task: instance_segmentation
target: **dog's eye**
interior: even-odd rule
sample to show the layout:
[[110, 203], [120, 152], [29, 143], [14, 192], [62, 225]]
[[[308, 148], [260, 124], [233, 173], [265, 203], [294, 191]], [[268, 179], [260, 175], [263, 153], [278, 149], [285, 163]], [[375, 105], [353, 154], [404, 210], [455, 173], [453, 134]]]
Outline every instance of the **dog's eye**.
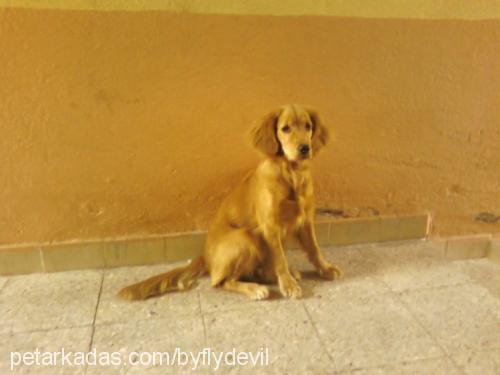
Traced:
[[290, 132], [290, 127], [287, 125], [286, 125], [280, 129], [283, 131], [281, 132], [288, 133]]
[[312, 128], [311, 124], [307, 123], [305, 127], [307, 131], [310, 131]]

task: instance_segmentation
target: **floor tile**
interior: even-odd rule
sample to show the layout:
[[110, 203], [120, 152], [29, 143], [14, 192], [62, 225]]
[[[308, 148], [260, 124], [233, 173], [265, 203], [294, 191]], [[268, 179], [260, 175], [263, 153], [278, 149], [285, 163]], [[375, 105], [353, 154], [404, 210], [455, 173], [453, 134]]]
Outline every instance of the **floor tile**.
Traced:
[[[87, 353], [88, 351], [91, 337], [92, 327], [84, 327], [80, 328], [73, 328], [44, 331], [29, 332], [0, 335], [0, 374], [7, 374], [11, 372], [11, 364], [14, 369], [13, 373], [30, 374], [84, 374], [85, 365], [73, 356], [65, 356], [64, 366], [62, 363], [62, 353], [55, 356], [46, 352], [60, 352], [64, 349], [65, 353], [72, 352], [78, 352]], [[33, 357], [29, 358], [30, 354], [25, 352], [33, 352]], [[23, 365], [21, 356], [24, 356], [25, 363]]]
[[96, 349], [97, 353], [116, 353], [116, 361], [109, 364], [104, 363], [100, 366], [89, 366], [87, 374], [91, 375], [104, 373], [108, 374], [144, 374], [190, 373], [195, 369], [199, 372], [207, 372], [207, 367], [198, 362], [198, 368], [196, 363], [188, 360], [192, 352], [195, 356], [207, 346], [204, 336], [204, 329], [201, 316], [184, 317], [180, 314], [176, 314], [167, 319], [158, 319], [146, 321], [134, 321], [124, 324], [115, 324], [96, 326], [92, 347]]
[[478, 374], [483, 375], [496, 375], [500, 374], [500, 349], [493, 350], [474, 352], [470, 352], [457, 354], [453, 354], [452, 357], [464, 373], [468, 375], [474, 375]]
[[321, 250], [326, 260], [335, 265], [340, 267], [345, 277], [355, 278], [367, 276], [372, 276], [376, 273], [377, 269], [380, 265], [376, 250], [371, 245], [359, 246], [355, 246], [336, 248], [326, 248]]
[[[345, 276], [335, 281], [321, 280], [301, 250], [287, 251], [289, 266], [302, 272], [303, 298], [298, 300], [282, 298], [276, 285], [270, 287], [272, 294], [269, 300], [256, 302], [240, 295], [211, 288], [208, 277], [200, 278], [196, 287], [185, 292], [171, 293], [144, 301], [128, 302], [115, 296], [120, 288], [186, 263], [113, 269], [0, 277], [0, 374], [9, 372], [9, 351], [47, 350], [56, 351], [62, 347], [85, 352], [89, 350], [93, 328], [92, 350], [105, 355], [115, 353], [122, 361], [132, 352], [145, 352], [143, 359], [148, 359], [155, 351], [175, 355], [190, 366], [143, 365], [88, 366], [89, 375], [104, 373], [156, 374], [189, 372], [194, 363], [188, 355], [200, 356], [198, 373], [213, 373], [220, 355], [228, 362], [217, 373], [256, 372], [260, 373], [423, 374], [498, 374], [500, 353], [500, 266], [486, 259], [451, 261], [444, 257], [444, 242], [411, 241], [323, 248], [324, 257], [342, 268]], [[20, 373], [83, 373], [83, 367], [47, 368], [23, 367]], [[257, 367], [251, 366], [250, 354], [257, 356]], [[246, 366], [236, 366], [238, 359], [248, 362]], [[269, 364], [262, 365], [266, 352]], [[139, 354], [132, 354], [132, 359], [138, 359]]]
[[446, 259], [443, 254], [444, 245], [431, 242], [421, 242], [406, 245], [402, 244], [392, 247], [380, 247], [373, 250], [378, 260], [374, 276], [384, 282], [395, 292], [462, 284], [470, 281], [469, 277], [462, 272], [460, 268], [454, 263]]
[[400, 292], [410, 290], [414, 290], [462, 284], [469, 282], [469, 278], [462, 272], [458, 266], [446, 262], [440, 263], [424, 260], [420, 261], [415, 261], [410, 264], [404, 265], [400, 263], [393, 266], [387, 269], [381, 274], [375, 276], [385, 283], [389, 288], [395, 292]]
[[461, 373], [449, 358], [443, 357], [444, 358], [439, 358], [416, 361], [390, 365], [376, 368], [362, 369], [350, 372], [349, 374], [362, 375], [441, 375], [460, 375]]
[[500, 348], [500, 331], [498, 327], [498, 321], [500, 314], [500, 301], [492, 297], [486, 289], [473, 284], [466, 284], [453, 287], [446, 287], [408, 292], [399, 295], [411, 311], [441, 345], [450, 353], [457, 351], [481, 350], [495, 348]]
[[391, 294], [381, 294], [377, 298], [365, 299], [351, 298], [347, 295], [334, 301], [330, 299], [303, 301], [318, 331], [320, 336], [334, 362], [334, 371], [345, 371], [360, 368], [376, 367], [399, 362], [438, 357], [445, 355], [434, 341], [421, 327], [404, 306]]
[[[255, 367], [249, 364], [245, 366], [231, 366], [231, 363], [223, 367], [222, 372], [243, 373], [251, 372], [268, 373], [304, 374], [309, 373], [328, 373], [331, 369], [331, 362], [317, 337], [315, 328], [311, 323], [306, 312], [302, 306], [282, 306], [258, 304], [256, 307], [243, 310], [206, 314], [204, 315], [209, 347], [218, 352], [228, 352], [234, 350], [238, 352], [250, 352], [256, 355], [263, 353], [259, 358], [268, 358], [268, 361], [259, 362]], [[263, 354], [267, 352], [267, 357]]]
[[119, 298], [117, 294], [120, 289], [128, 285], [166, 271], [180, 265], [176, 264], [120, 268], [113, 269], [105, 271], [101, 296], [96, 317], [96, 324], [104, 324], [133, 321], [192, 315], [200, 313], [199, 306], [198, 296], [195, 289], [179, 292], [170, 293], [143, 301], [126, 301]]
[[352, 293], [356, 293], [362, 298], [379, 293], [386, 293], [388, 289], [385, 284], [373, 278], [375, 268], [377, 259], [372, 251], [365, 251], [361, 246], [351, 246], [347, 247], [332, 247], [322, 249], [323, 256], [326, 260], [340, 268], [343, 273], [342, 277], [333, 281], [322, 279], [312, 265], [311, 265], [302, 251], [291, 251], [288, 253], [289, 265], [292, 268], [301, 271], [302, 277], [300, 284], [303, 290], [303, 301], [312, 298], [336, 298], [338, 293], [343, 293], [348, 290]]
[[487, 289], [495, 298], [500, 299], [500, 264], [497, 264], [487, 258], [483, 258], [479, 259], [472, 259], [452, 262], [466, 275], [475, 283]]
[[325, 249], [323, 252], [326, 259], [332, 263], [340, 267], [343, 273], [341, 278], [334, 280], [325, 280], [321, 278], [315, 273], [305, 273], [301, 284], [304, 290], [310, 292], [306, 295], [314, 299], [319, 299], [324, 298], [330, 300], [334, 303], [348, 299], [354, 299], [358, 298], [363, 299], [378, 295], [389, 291], [386, 285], [373, 277], [376, 259], [369, 251], [366, 255], [363, 250], [352, 248], [340, 248], [338, 249]]
[[340, 279], [332, 281], [309, 279], [303, 279], [302, 284], [303, 290], [307, 291], [307, 297], [302, 300], [306, 303], [317, 301], [323, 301], [330, 304], [333, 307], [339, 304], [343, 304], [347, 301], [363, 301], [377, 298], [382, 294], [389, 292], [388, 288], [381, 282], [371, 277], [352, 277], [346, 276]]
[[36, 274], [12, 277], [0, 293], [0, 333], [16, 332], [45, 329], [76, 327], [80, 326], [91, 325], [93, 321], [102, 277], [102, 271], [72, 271], [50, 274]]

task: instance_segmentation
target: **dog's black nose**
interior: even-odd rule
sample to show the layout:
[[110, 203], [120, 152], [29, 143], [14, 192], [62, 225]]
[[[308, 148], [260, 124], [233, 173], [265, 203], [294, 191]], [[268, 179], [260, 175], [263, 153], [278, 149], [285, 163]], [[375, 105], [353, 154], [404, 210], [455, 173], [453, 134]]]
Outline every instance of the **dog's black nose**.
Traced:
[[307, 145], [305, 144], [303, 144], [298, 147], [300, 148], [298, 148], [301, 155], [307, 155], [309, 153], [310, 147]]

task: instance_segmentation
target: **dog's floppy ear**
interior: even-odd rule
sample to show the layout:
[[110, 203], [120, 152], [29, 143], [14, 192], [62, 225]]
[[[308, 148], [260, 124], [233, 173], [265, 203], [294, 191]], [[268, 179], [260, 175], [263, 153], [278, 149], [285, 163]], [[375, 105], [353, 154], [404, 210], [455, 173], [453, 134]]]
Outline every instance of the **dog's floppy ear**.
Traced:
[[253, 146], [259, 150], [267, 155], [273, 156], [278, 154], [280, 147], [279, 143], [277, 139], [276, 132], [277, 122], [281, 113], [281, 109], [270, 112], [264, 118], [257, 122], [251, 132], [251, 138]]
[[329, 132], [322, 122], [317, 111], [314, 110], [307, 107], [307, 111], [313, 124], [312, 147], [313, 153], [315, 154], [324, 146], [325, 146], [329, 139]]

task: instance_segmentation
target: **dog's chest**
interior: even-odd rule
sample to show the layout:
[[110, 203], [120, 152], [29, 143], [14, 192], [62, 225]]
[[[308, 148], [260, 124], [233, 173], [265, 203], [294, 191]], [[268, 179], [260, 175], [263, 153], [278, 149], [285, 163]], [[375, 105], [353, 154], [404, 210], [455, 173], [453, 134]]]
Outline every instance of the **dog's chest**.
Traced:
[[279, 214], [281, 223], [291, 228], [302, 225], [306, 217], [306, 188], [305, 184], [299, 184], [295, 185], [287, 185], [286, 194], [280, 203], [279, 208], [280, 212]]

